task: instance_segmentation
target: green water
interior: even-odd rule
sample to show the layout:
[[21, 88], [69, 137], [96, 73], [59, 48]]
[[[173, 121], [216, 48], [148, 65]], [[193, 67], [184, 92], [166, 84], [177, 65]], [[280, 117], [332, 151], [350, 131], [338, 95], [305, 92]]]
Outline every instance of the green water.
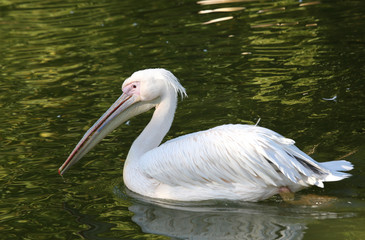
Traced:
[[[1, 189], [0, 212], [0, 239], [199, 239], [365, 239], [365, 144], [364, 140], [365, 116], [365, 34], [365, 1], [264, 1], [227, 1], [223, 4], [216, 1], [92, 1], [0, 0], [0, 179]], [[336, 197], [337, 201], [327, 206], [291, 206], [275, 198], [260, 203], [212, 202], [187, 205], [150, 201], [126, 192], [122, 179], [123, 163], [131, 143], [149, 120], [150, 114], [141, 115], [115, 131], [61, 178], [56, 171], [84, 133], [121, 93], [120, 87], [124, 79], [136, 70], [150, 67], [163, 67], [172, 71], [186, 88], [189, 97], [179, 104], [174, 123], [166, 139], [226, 123], [255, 123], [261, 118], [260, 125], [271, 129], [296, 140], [298, 146], [319, 161], [346, 159], [355, 165], [352, 177], [340, 182], [327, 183], [323, 189], [313, 187], [300, 193]]]

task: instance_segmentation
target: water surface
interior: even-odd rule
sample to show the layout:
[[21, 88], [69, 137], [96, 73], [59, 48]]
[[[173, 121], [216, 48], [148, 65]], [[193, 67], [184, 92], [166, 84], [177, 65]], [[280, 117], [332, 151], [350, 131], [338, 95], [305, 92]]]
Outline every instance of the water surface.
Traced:
[[[1, 200], [0, 231], [3, 239], [163, 239], [167, 238], [188, 239], [352, 239], [365, 239], [365, 209], [364, 115], [365, 41], [364, 1], [358, 1], [137, 1], [22, 1], [4, 1], [0, 1], [0, 140], [1, 144], [0, 163]], [[149, 120], [150, 114], [142, 115], [116, 130], [61, 178], [56, 171], [84, 133], [121, 93], [120, 87], [124, 79], [136, 70], [151, 67], [163, 67], [172, 71], [186, 88], [189, 97], [179, 104], [174, 123], [165, 139], [227, 123], [255, 124], [261, 118], [259, 124], [296, 140], [298, 146], [319, 161], [346, 159], [355, 165], [352, 177], [341, 182], [327, 183], [323, 189], [313, 187], [300, 193], [336, 197], [337, 201], [329, 205], [291, 206], [276, 197], [261, 203], [219, 202], [206, 202], [189, 205], [152, 201], [128, 194], [125, 190], [122, 179], [123, 163], [131, 143]]]

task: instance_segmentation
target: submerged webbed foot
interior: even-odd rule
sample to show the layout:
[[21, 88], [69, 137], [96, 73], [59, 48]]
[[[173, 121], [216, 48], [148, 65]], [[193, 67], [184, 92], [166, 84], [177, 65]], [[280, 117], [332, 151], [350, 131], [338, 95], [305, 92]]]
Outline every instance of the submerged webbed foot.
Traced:
[[279, 190], [279, 194], [284, 202], [290, 204], [294, 205], [313, 206], [327, 206], [331, 204], [337, 200], [337, 198], [335, 197], [328, 196], [324, 196], [312, 194], [302, 195], [297, 199], [295, 198], [295, 194], [287, 187], [280, 187]]

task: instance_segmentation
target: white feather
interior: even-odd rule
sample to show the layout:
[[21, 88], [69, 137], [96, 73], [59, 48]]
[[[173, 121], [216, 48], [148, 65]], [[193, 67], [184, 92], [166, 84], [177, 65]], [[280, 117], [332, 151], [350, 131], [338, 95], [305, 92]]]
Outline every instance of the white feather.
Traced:
[[[186, 201], [223, 198], [228, 199], [237, 199], [249, 201], [256, 201], [278, 193], [278, 187], [287, 186], [294, 192], [310, 185], [324, 186], [322, 182], [331, 179], [332, 173], [294, 146], [293, 141], [265, 128], [248, 125], [224, 125], [212, 129], [190, 134], [168, 141], [144, 154], [138, 162], [138, 171], [143, 175], [148, 177], [144, 179], [146, 186], [155, 186], [142, 193], [155, 198], [163, 198]], [[317, 167], [320, 172], [316, 172], [301, 164], [294, 156], [300, 157], [309, 164]], [[342, 176], [348, 177], [348, 174]]]

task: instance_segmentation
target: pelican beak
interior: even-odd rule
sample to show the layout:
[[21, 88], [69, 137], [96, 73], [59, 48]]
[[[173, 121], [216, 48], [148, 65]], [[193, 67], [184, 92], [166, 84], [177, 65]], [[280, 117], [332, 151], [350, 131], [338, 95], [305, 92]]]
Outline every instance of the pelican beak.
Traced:
[[135, 95], [128, 95], [123, 93], [114, 103], [96, 122], [85, 134], [73, 150], [61, 167], [59, 168], [58, 173], [62, 175], [74, 164], [78, 161], [87, 153], [108, 134], [117, 127], [132, 117], [138, 114], [138, 112], [132, 110], [131, 107], [134, 104], [139, 102], [139, 97]]

